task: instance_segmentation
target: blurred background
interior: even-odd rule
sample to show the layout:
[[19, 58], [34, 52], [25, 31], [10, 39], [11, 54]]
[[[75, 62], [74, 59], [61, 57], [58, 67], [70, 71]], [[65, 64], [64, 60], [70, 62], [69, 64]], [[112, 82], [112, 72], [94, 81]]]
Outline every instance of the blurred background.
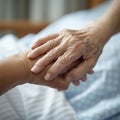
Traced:
[[22, 19], [26, 19], [35, 22], [48, 22], [53, 21], [59, 18], [65, 14], [71, 12], [76, 11], [78, 10], [87, 8], [87, 1], [89, 0], [0, 0], [0, 19], [3, 20], [9, 20]]
[[54, 21], [65, 15], [65, 14], [80, 10], [93, 8], [92, 7], [100, 2], [102, 2], [102, 0], [0, 0], [0, 32], [9, 31], [15, 31], [19, 37], [21, 37], [30, 32], [36, 33], [41, 30], [49, 24]]

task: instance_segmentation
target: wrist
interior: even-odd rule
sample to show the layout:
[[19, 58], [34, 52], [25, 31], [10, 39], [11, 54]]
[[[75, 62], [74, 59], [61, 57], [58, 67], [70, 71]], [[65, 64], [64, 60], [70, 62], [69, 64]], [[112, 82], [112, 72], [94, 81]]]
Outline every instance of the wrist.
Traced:
[[15, 54], [8, 57], [4, 59], [0, 60], [0, 95], [12, 88], [18, 85], [25, 83], [26, 78], [26, 74], [25, 69], [23, 62], [23, 58], [24, 58], [21, 53], [19, 54]]
[[108, 40], [109, 40], [112, 35], [112, 31], [110, 29], [108, 24], [102, 19], [98, 19], [98, 20], [93, 21], [88, 24], [87, 26], [88, 28], [92, 28], [93, 33], [97, 44], [99, 43], [103, 48], [104, 46]]
[[23, 52], [22, 51], [19, 55], [18, 53], [18, 60], [20, 63], [22, 67], [21, 66], [22, 70], [21, 69], [22, 73], [22, 78], [18, 79], [21, 80], [19, 82], [20, 84], [29, 83], [31, 77], [31, 73], [32, 74], [30, 70], [32, 67], [32, 61], [28, 59], [28, 57], [27, 56], [30, 51], [31, 50], [27, 50]]
[[114, 33], [115, 27], [116, 26], [109, 21], [111, 20], [107, 20], [109, 19], [105, 17], [101, 17], [98, 21], [98, 24], [100, 28], [104, 31], [107, 37], [111, 37]]

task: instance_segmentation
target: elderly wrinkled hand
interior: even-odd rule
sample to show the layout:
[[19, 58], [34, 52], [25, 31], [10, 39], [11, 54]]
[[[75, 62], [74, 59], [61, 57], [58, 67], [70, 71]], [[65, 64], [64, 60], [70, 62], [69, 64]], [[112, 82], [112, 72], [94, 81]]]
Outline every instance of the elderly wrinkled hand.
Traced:
[[86, 74], [89, 73], [93, 73], [93, 71], [92, 70], [96, 63], [102, 51], [104, 44], [105, 44], [103, 39], [106, 39], [104, 33], [100, 28], [88, 26], [88, 27], [81, 30], [67, 30], [69, 29], [63, 30], [55, 34], [53, 34], [44, 38], [39, 39], [32, 47], [33, 50], [32, 51], [28, 56], [30, 59], [34, 59], [41, 55], [43, 55], [43, 57], [37, 61], [31, 70], [32, 72], [37, 73], [41, 72], [44, 68], [52, 62], [54, 61], [54, 64], [47, 70], [47, 74], [45, 75], [45, 79], [47, 80], [51, 80], [56, 78], [57, 76], [61, 74], [63, 70], [69, 66], [74, 62], [77, 60], [79, 60], [79, 64], [68, 72], [66, 73], [65, 78], [68, 81], [70, 81], [74, 83], [73, 81], [83, 80], [84, 82], [86, 79]]

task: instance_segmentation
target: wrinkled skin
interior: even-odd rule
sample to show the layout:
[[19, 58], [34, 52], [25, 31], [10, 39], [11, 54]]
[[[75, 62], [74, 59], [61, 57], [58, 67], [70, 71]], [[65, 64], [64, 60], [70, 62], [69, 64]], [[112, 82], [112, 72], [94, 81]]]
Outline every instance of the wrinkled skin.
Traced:
[[65, 78], [67, 81], [75, 83], [77, 80], [77, 82], [80, 80], [85, 81], [86, 79], [86, 75], [87, 73], [92, 74], [93, 72], [92, 70], [96, 63], [99, 57], [102, 52], [103, 48], [105, 44], [106, 39], [110, 39], [109, 38], [106, 34], [106, 33], [102, 27], [100, 27], [93, 25], [87, 25], [89, 26], [81, 30], [70, 30], [66, 29], [59, 32], [55, 34], [47, 36], [47, 37], [39, 39], [32, 47], [33, 50], [32, 51], [28, 56], [30, 59], [34, 59], [41, 55], [43, 55], [43, 57], [37, 61], [32, 69], [32, 72], [37, 73], [41, 72], [42, 70], [52, 62], [54, 61], [54, 64], [47, 70], [47, 74], [45, 75], [45, 79], [47, 80], [51, 80], [55, 79], [59, 74], [60, 76], [62, 72], [66, 67], [71, 66], [72, 63], [78, 60], [79, 62], [79, 64], [68, 72], [66, 73]]

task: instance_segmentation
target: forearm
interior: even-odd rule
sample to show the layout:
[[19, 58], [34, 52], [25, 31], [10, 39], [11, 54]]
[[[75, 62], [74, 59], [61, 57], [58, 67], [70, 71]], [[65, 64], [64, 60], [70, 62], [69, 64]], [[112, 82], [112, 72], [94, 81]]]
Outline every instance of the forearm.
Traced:
[[[41, 57], [35, 60], [29, 60], [27, 57], [28, 53], [32, 50], [29, 49], [25, 51], [11, 56], [6, 58], [2, 60], [0, 60], [0, 95], [1, 95], [12, 88], [18, 85], [26, 83], [30, 83], [35, 84], [48, 86], [54, 88], [61, 90], [64, 90], [68, 88], [69, 83], [64, 81], [64, 76], [60, 76], [52, 81], [48, 81], [44, 80], [44, 76], [47, 70], [52, 64], [51, 64], [44, 69], [43, 71], [38, 74], [34, 74], [31, 72], [31, 68], [35, 63], [37, 60], [41, 58]], [[73, 66], [74, 68], [74, 65]]]
[[111, 36], [119, 32], [120, 32], [120, 0], [113, 0], [110, 6], [107, 10], [99, 20], [101, 25], [102, 25], [103, 28], [104, 26], [104, 30], [105, 28], [110, 36]]
[[88, 28], [92, 28], [94, 29], [95, 27], [95, 32], [96, 34], [93, 35], [98, 37], [97, 38], [94, 42], [97, 42], [98, 45], [98, 42], [100, 46], [101, 44], [102, 48], [110, 38], [111, 37], [115, 34], [119, 32], [120, 30], [120, 0], [113, 0], [113, 1], [110, 6], [107, 10], [101, 17], [96, 20], [91, 22], [88, 24]]
[[120, 0], [113, 0], [112, 3], [108, 9], [103, 15], [100, 19], [102, 20], [100, 21], [102, 21], [106, 24], [105, 27], [107, 25], [108, 28], [111, 33], [111, 35], [115, 34], [120, 31]]
[[24, 70], [23, 58], [20, 54], [16, 54], [14, 55], [13, 55], [4, 59], [0, 60], [0, 95], [2, 94], [8, 90], [20, 84], [24, 83], [24, 82], [26, 79], [26, 74], [27, 76], [25, 69]]

